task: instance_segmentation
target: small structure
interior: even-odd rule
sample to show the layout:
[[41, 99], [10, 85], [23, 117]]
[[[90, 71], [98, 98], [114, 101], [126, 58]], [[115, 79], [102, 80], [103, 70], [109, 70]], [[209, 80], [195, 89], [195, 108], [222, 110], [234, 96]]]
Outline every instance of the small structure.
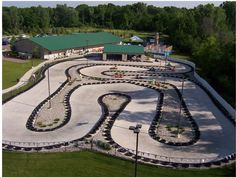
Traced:
[[150, 52], [154, 54], [163, 56], [167, 53], [168, 55], [171, 54], [172, 50], [173, 47], [168, 45], [161, 44], [159, 40], [160, 39], [159, 34], [160, 33], [156, 33], [155, 36], [155, 42], [150, 44], [145, 47], [145, 51], [148, 52]]
[[143, 40], [137, 36], [134, 36], [130, 38], [130, 41], [133, 42], [143, 42]]
[[131, 59], [135, 57], [134, 56], [139, 59], [143, 59], [144, 55], [144, 48], [143, 46], [131, 45], [118, 45], [108, 44], [104, 46], [103, 60], [123, 60], [121, 61], [133, 60]]
[[160, 37], [159, 38], [159, 33], [156, 33], [155, 37], [155, 41], [156, 45], [159, 45], [159, 41]]
[[32, 54], [20, 52], [18, 52], [19, 57], [23, 59], [32, 59]]
[[8, 38], [2, 38], [2, 45], [8, 45], [10, 42]]

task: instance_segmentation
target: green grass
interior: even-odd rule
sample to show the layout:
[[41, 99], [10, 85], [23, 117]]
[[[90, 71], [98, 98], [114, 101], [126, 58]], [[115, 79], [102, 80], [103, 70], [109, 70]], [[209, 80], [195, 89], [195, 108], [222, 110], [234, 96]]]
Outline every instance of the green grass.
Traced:
[[127, 40], [128, 39], [133, 36], [136, 35], [142, 38], [144, 38], [149, 36], [153, 36], [156, 34], [151, 32], [146, 32], [131, 30], [112, 29], [95, 28], [93, 27], [82, 27], [80, 28], [66, 28], [67, 33], [80, 32], [93, 32], [102, 31], [112, 33], [123, 38]]
[[182, 54], [171, 54], [170, 57], [180, 59], [187, 60], [191, 60], [190, 56]]
[[[133, 177], [134, 173], [134, 166], [133, 162], [123, 160], [98, 153], [86, 151], [80, 152], [51, 153], [27, 153], [7, 152], [3, 152], [3, 176], [6, 177]], [[227, 166], [223, 168], [212, 169], [206, 170], [177, 170], [166, 168], [152, 166], [146, 165], [138, 165], [138, 177], [206, 177], [234, 177], [234, 165]]]
[[[136, 35], [142, 38], [153, 36], [156, 34], [153, 32], [149, 32], [139, 31], [131, 30], [113, 29], [100, 28], [88, 26], [83, 26], [81, 27], [76, 27], [66, 28], [62, 28], [65, 30], [61, 33], [66, 34], [74, 33], [85, 32], [101, 32], [101, 31], [105, 32], [109, 32], [121, 37], [125, 39], [126, 40], [135, 35]], [[166, 35], [162, 35], [159, 37], [163, 38], [167, 36]], [[28, 33], [28, 35], [32, 36], [34, 34]]]
[[3, 79], [2, 84], [3, 89], [9, 88], [17, 83], [17, 79], [20, 79], [27, 71], [31, 69], [33, 63], [33, 67], [34, 66], [35, 66], [44, 61], [44, 60], [37, 59], [33, 59], [33, 62], [31, 60], [26, 62], [27, 63], [18, 63], [10, 61], [6, 61], [4, 59], [2, 62], [2, 71]]

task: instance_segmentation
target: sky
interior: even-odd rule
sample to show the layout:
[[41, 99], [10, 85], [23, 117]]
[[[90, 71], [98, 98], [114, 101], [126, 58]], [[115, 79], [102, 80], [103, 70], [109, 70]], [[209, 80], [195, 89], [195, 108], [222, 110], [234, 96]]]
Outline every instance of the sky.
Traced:
[[[2, 5], [5, 6], [27, 7], [42, 5], [44, 7], [56, 7], [57, 4], [67, 4], [67, 6], [74, 7], [78, 6], [80, 4], [87, 4], [90, 6], [96, 6], [100, 4], [106, 4], [111, 3], [113, 4], [123, 6], [121, 5], [132, 4], [137, 2], [139, 1], [3, 1]], [[146, 1], [144, 3], [149, 4], [147, 5], [152, 5], [160, 7], [170, 6], [181, 7], [189, 8], [193, 8], [199, 5], [200, 4], [206, 4], [211, 3], [215, 5], [215, 6], [219, 6], [223, 1]]]

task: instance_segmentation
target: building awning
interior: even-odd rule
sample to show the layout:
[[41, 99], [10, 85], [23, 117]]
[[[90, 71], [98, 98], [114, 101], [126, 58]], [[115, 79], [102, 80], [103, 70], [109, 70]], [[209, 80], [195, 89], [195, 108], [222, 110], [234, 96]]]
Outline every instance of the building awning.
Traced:
[[144, 54], [144, 48], [143, 46], [133, 45], [120, 45], [108, 44], [104, 46], [104, 53], [109, 54], [124, 54], [135, 55], [139, 55]]

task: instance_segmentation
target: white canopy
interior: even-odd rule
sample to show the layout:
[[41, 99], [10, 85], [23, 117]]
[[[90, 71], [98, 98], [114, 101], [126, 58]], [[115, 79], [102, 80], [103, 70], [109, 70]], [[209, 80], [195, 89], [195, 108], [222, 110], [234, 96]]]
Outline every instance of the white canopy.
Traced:
[[134, 36], [130, 38], [132, 42], [133, 41], [138, 42], [143, 42], [143, 40], [137, 36]]

